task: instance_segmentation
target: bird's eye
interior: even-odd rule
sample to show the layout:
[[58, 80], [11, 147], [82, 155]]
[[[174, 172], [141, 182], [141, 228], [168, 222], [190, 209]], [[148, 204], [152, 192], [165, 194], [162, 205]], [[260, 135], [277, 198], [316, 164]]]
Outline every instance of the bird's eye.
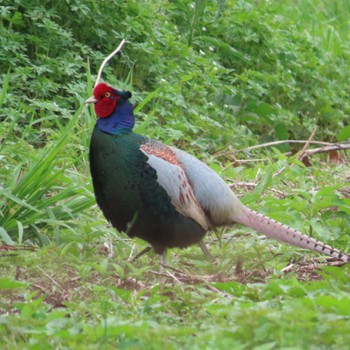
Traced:
[[109, 97], [111, 96], [111, 93], [109, 92], [107, 92], [103, 95], [108, 98]]

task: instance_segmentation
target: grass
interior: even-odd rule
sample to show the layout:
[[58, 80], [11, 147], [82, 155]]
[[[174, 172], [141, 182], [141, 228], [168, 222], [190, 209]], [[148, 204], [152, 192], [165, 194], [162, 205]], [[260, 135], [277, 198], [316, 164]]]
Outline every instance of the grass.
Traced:
[[[2, 273], [0, 311], [0, 333], [6, 349], [36, 348], [104, 348], [158, 349], [165, 346], [169, 348], [225, 348], [230, 347], [246, 349], [307, 348], [316, 343], [319, 349], [346, 349], [349, 338], [349, 267], [322, 266], [323, 258], [317, 263], [315, 254], [259, 238], [256, 234], [240, 227], [222, 232], [218, 239], [215, 235], [208, 235], [207, 241], [215, 258], [214, 262], [207, 261], [198, 247], [172, 251], [169, 262], [176, 270], [159, 271], [158, 256], [149, 254], [132, 263], [127, 262], [128, 258], [145, 247], [145, 243], [128, 239], [115, 233], [113, 229], [106, 227], [100, 214], [96, 211], [96, 234], [80, 232], [76, 235], [63, 235], [59, 246], [52, 244], [33, 251], [3, 252], [0, 261]], [[319, 161], [312, 169], [289, 167], [281, 175], [274, 177], [263, 193], [262, 199], [253, 205], [296, 227], [314, 233], [336, 246], [348, 251], [348, 242], [345, 237], [349, 224], [345, 215], [347, 199], [323, 184], [329, 181], [340, 185], [343, 179], [337, 168]], [[241, 176], [252, 182], [257, 168], [242, 170]], [[316, 231], [312, 220], [316, 217], [321, 223], [322, 231]], [[291, 262], [295, 264], [290, 273], [280, 272]], [[281, 160], [273, 165], [273, 172], [286, 164]], [[340, 206], [336, 212], [326, 204], [330, 201]], [[114, 257], [110, 257], [107, 247], [112, 241]], [[261, 172], [266, 174], [268, 166], [260, 164]], [[311, 214], [321, 208], [323, 214]], [[229, 179], [231, 170], [223, 174]], [[247, 202], [252, 192], [243, 198]], [[316, 169], [322, 165], [322, 172]], [[304, 191], [300, 191], [302, 182]]]
[[[44, 239], [39, 230], [49, 224], [54, 227], [65, 224], [69, 219], [73, 219], [75, 214], [91, 206], [93, 202], [93, 196], [81, 186], [77, 185], [79, 174], [68, 168], [75, 164], [73, 160], [56, 157], [67, 144], [67, 139], [82, 112], [82, 108], [76, 112], [57, 140], [43, 149], [34, 159], [24, 160], [13, 169], [11, 181], [6, 188], [1, 189], [0, 193], [2, 197], [2, 215], [0, 222], [2, 229], [0, 234], [5, 243], [10, 244], [14, 243], [12, 236], [17, 236], [17, 241], [21, 244], [23, 237], [23, 226], [29, 226], [42, 244]], [[7, 141], [5, 137], [3, 144]]]
[[113, 85], [132, 90], [137, 114], [137, 131], [187, 150], [206, 162], [228, 182], [246, 205], [349, 253], [350, 218], [349, 161], [346, 153], [338, 153], [340, 163], [334, 163], [324, 154], [310, 156], [311, 168], [283, 152], [295, 151], [290, 145], [245, 152], [245, 147], [271, 140], [289, 138], [306, 139], [317, 124], [316, 140], [347, 141], [349, 137], [348, 114], [349, 46], [349, 3], [345, 0], [336, 0], [330, 5], [326, 0], [226, 1], [129, 1], [123, 5], [100, 2], [74, 0], [64, 7], [57, 3], [47, 9], [42, 1], [19, 1], [14, 4], [0, 6], [0, 38], [3, 49], [0, 53], [0, 248], [0, 345], [1, 349], [237, 349], [347, 349], [350, 339], [350, 299], [349, 268], [313, 253], [270, 241], [243, 227], [224, 228], [205, 237], [215, 261], [208, 261], [197, 246], [171, 252], [168, 269], [160, 271], [158, 255], [150, 253], [131, 263], [131, 258], [147, 246], [143, 241], [130, 239], [110, 227], [95, 204], [88, 167], [88, 146], [95, 115], [83, 107], [83, 101], [91, 94], [93, 75], [106, 53], [112, 51], [122, 36], [130, 40], [120, 56], [107, 66], [103, 77]]

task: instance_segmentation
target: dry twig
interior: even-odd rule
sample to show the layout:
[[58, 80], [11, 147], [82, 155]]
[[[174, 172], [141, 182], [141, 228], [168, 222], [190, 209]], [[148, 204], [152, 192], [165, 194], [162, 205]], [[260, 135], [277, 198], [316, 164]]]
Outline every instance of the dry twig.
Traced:
[[64, 290], [64, 288], [55, 280], [45, 271], [40, 267], [39, 266], [37, 267], [51, 282], [62, 290]]
[[[253, 188], [257, 187], [257, 183], [251, 182], [236, 182], [229, 184], [229, 187], [232, 188], [237, 188], [241, 187], [248, 188], [250, 187]], [[284, 197], [287, 197], [288, 195], [281, 191], [273, 188], [270, 188], [271, 191], [276, 193]]]
[[29, 246], [13, 245], [1, 244], [0, 247], [0, 251], [13, 251], [26, 250], [33, 251], [37, 248], [33, 246]]
[[312, 149], [310, 149], [305, 151], [305, 155], [312, 155], [317, 153], [321, 153], [335, 151], [345, 150], [350, 149], [350, 142], [343, 142], [345, 143], [330, 144], [323, 147]]
[[309, 138], [305, 144], [298, 158], [300, 160], [302, 160], [304, 157], [308, 147], [309, 147], [310, 143], [312, 140], [318, 128], [317, 126], [316, 126], [311, 134]]
[[239, 150], [240, 151], [250, 151], [256, 149], [273, 146], [282, 144], [291, 143], [295, 143], [306, 144], [304, 143], [312, 144], [328, 146], [329, 145], [333, 145], [332, 143], [319, 141], [299, 140], [278, 140], [280, 141], [276, 141], [262, 144], [253, 146]]
[[97, 87], [96, 86], [99, 82], [104, 68], [105, 66], [111, 58], [117, 54], [122, 48], [126, 41], [123, 39], [115, 50], [108, 56], [105, 59], [102, 63], [99, 70], [96, 80], [95, 85], [93, 86]]

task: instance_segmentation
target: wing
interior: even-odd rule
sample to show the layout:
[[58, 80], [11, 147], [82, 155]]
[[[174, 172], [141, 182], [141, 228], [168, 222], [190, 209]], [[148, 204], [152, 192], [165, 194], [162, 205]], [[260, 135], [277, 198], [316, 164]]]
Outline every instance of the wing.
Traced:
[[183, 215], [192, 219], [207, 230], [210, 226], [209, 221], [204, 211], [196, 198], [190, 182], [184, 170], [178, 161], [175, 153], [171, 148], [159, 142], [153, 140], [149, 140], [140, 146], [140, 150], [146, 155], [148, 159], [147, 163], [154, 169], [156, 170], [158, 183], [165, 189], [177, 211]]
[[231, 224], [235, 217], [239, 217], [243, 208], [242, 204], [222, 178], [205, 164], [193, 156], [186, 152], [178, 149], [174, 147], [170, 147], [176, 158], [181, 165], [190, 183], [196, 198], [200, 205], [207, 214], [211, 223], [215, 225], [220, 225]]

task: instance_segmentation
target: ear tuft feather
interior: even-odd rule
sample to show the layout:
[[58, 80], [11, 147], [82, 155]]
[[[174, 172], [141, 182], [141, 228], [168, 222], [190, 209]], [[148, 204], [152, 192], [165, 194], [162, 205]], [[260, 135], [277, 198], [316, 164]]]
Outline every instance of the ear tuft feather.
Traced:
[[117, 95], [125, 99], [128, 99], [132, 97], [132, 93], [129, 91], [125, 91], [115, 90], [116, 95]]

